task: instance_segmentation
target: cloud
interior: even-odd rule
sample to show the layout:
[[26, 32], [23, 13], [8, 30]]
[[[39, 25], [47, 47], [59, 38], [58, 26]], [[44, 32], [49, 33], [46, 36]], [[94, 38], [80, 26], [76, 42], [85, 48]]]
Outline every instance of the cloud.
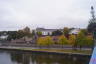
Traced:
[[95, 7], [95, 5], [93, 1], [83, 0], [77, 0], [79, 1], [75, 0], [0, 0], [0, 20], [2, 23], [0, 25], [0, 30], [12, 30], [19, 29], [23, 27], [28, 26], [32, 28], [35, 28], [39, 26], [39, 27], [52, 28], [59, 28], [57, 27], [63, 28], [64, 26], [71, 27], [83, 27], [85, 28], [87, 26], [89, 18], [90, 18], [90, 7], [92, 3]]

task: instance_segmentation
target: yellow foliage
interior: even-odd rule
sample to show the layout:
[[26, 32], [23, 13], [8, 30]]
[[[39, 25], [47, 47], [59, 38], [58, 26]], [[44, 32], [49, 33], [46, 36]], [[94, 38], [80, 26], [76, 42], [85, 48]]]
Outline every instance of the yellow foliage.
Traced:
[[74, 45], [76, 42], [76, 36], [74, 35], [70, 35], [69, 38], [69, 44]]
[[37, 43], [38, 41], [38, 45], [52, 45], [53, 43], [53, 41], [51, 37], [49, 36], [45, 36], [47, 37], [39, 37]]
[[45, 45], [45, 41], [44, 37], [39, 37], [37, 41], [37, 44], [40, 45]]
[[94, 44], [92, 36], [87, 36], [86, 39], [86, 45], [88, 46], [92, 46]]
[[63, 35], [58, 38], [59, 42], [58, 43], [62, 45], [67, 44], [68, 44], [68, 42], [67, 38]]

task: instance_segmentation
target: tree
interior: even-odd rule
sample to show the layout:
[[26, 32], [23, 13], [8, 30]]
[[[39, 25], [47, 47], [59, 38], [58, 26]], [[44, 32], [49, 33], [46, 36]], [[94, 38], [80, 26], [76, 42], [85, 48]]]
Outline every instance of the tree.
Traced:
[[25, 33], [21, 30], [17, 30], [19, 31], [8, 31], [8, 40], [15, 39], [13, 40], [18, 39], [19, 39], [25, 36]]
[[58, 43], [62, 45], [64, 45], [68, 44], [68, 41], [66, 37], [62, 35], [63, 36], [61, 36], [58, 38], [59, 42]]
[[58, 31], [53, 31], [52, 34], [52, 36], [59, 36], [63, 34], [60, 30], [56, 30]]
[[47, 37], [39, 37], [37, 43], [39, 45], [48, 46], [53, 44], [53, 41], [51, 37], [49, 36], [45, 36]]
[[74, 48], [75, 51], [77, 45], [76, 42], [76, 36], [74, 35], [70, 35], [69, 38], [69, 44], [73, 46], [72, 47]]
[[70, 35], [69, 38], [69, 45], [70, 43], [73, 47], [76, 43], [76, 36], [74, 35]]
[[46, 45], [45, 40], [45, 38], [43, 37], [39, 37], [37, 41], [37, 45]]
[[25, 36], [30, 37], [32, 37], [32, 33], [30, 32], [30, 28], [29, 27], [25, 27], [23, 30]]
[[38, 31], [40, 32], [37, 32], [37, 34], [38, 36], [42, 36], [42, 32]]
[[95, 19], [91, 19], [89, 23], [87, 28], [88, 32], [92, 33], [95, 29], [96, 31], [96, 19], [94, 20]]
[[33, 37], [37, 36], [36, 32], [34, 31], [36, 30], [32, 30], [32, 37]]
[[87, 29], [90, 34], [92, 34], [93, 38], [93, 43], [94, 41], [93, 46], [94, 48], [94, 46], [96, 42], [95, 43], [96, 39], [96, 18], [94, 18], [90, 20], [88, 25]]
[[65, 27], [64, 28], [63, 32], [66, 38], [70, 37], [69, 36], [69, 28]]
[[26, 27], [22, 30], [26, 33], [30, 33], [30, 28], [28, 27]]
[[87, 36], [86, 39], [86, 46], [92, 47], [93, 45], [93, 40], [92, 36]]
[[50, 36], [46, 36], [45, 39], [46, 45], [52, 45], [53, 43], [53, 41], [51, 37]]
[[88, 31], [85, 29], [81, 29], [81, 32], [83, 32], [85, 36], [86, 35], [88, 34]]
[[25, 32], [24, 34], [23, 30], [18, 30], [17, 33], [17, 37], [18, 39], [24, 37], [25, 36]]
[[17, 39], [17, 31], [8, 31], [8, 36], [7, 40], [16, 39]]
[[25, 28], [24, 29], [24, 30], [13, 31], [9, 31], [7, 32], [8, 36], [8, 40], [15, 39], [13, 40], [18, 39], [19, 39], [26, 36], [31, 37], [33, 35], [30, 33], [30, 29], [27, 27]]
[[82, 31], [80, 31], [77, 36], [76, 41], [77, 45], [81, 47], [79, 48], [82, 49], [80, 48], [86, 44], [86, 37]]

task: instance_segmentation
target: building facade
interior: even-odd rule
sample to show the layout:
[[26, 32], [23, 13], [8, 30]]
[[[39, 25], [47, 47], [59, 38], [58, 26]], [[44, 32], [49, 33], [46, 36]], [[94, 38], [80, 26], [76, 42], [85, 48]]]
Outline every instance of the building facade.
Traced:
[[69, 34], [73, 34], [76, 35], [80, 32], [80, 28], [76, 28], [72, 29], [69, 33]]
[[42, 35], [52, 35], [52, 31], [53, 32], [58, 30], [63, 31], [63, 29], [50, 29], [40, 28], [36, 28], [36, 32], [42, 32]]

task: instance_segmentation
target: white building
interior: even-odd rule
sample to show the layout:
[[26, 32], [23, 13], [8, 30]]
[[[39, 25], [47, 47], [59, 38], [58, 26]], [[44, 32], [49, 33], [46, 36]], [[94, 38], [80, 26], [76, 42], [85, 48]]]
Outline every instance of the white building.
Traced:
[[75, 28], [71, 30], [69, 34], [78, 34], [80, 32], [80, 28]]
[[6, 40], [8, 36], [9, 35], [1, 35], [0, 38], [0, 40]]
[[42, 35], [52, 35], [53, 30], [54, 31], [61, 30], [62, 32], [62, 29], [46, 29], [42, 28], [38, 28], [37, 27], [36, 32], [42, 32]]

